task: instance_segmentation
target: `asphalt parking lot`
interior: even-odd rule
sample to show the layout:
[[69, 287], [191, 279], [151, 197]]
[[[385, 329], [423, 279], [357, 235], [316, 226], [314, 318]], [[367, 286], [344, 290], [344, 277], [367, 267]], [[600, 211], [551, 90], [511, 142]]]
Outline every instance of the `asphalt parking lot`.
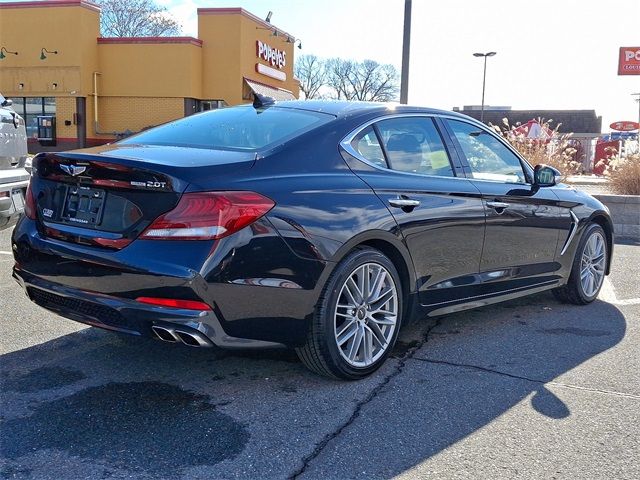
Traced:
[[548, 293], [478, 310], [422, 321], [404, 330], [393, 357], [378, 373], [364, 381], [348, 383], [328, 380], [309, 373], [292, 353], [276, 351], [247, 354], [225, 354], [151, 341], [127, 342], [117, 335], [65, 320], [30, 303], [11, 277], [10, 231], [0, 232], [0, 475], [4, 478], [125, 478], [372, 479], [395, 478], [640, 478], [640, 245], [617, 245], [613, 270], [598, 301], [586, 307], [562, 306]]

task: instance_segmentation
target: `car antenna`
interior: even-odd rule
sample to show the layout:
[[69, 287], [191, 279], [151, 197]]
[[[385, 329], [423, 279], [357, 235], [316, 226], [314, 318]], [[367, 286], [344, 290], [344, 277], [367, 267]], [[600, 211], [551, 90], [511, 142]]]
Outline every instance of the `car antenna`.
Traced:
[[254, 93], [253, 107], [256, 109], [267, 107], [271, 106], [275, 104], [275, 99], [271, 97], [257, 93]]

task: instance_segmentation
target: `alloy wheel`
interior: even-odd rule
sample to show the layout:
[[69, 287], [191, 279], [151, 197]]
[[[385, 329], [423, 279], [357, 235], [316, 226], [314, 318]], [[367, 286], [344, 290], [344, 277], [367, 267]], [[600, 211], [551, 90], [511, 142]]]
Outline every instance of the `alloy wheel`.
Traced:
[[589, 238], [585, 244], [582, 254], [580, 268], [580, 275], [582, 290], [587, 297], [593, 297], [598, 291], [602, 284], [605, 275], [606, 259], [606, 245], [604, 237], [598, 232], [594, 232]]
[[398, 290], [391, 274], [386, 268], [377, 263], [366, 263], [359, 266], [348, 276], [341, 289], [335, 311], [334, 328], [334, 336], [339, 351], [344, 360], [354, 367], [368, 367], [377, 361], [388, 350], [396, 328], [398, 317]]

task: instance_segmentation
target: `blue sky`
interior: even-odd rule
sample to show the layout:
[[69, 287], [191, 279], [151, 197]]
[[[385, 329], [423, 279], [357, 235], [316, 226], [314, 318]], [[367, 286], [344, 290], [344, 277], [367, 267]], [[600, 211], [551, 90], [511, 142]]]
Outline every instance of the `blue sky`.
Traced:
[[[469, 104], [481, 104], [482, 60], [473, 57], [472, 52], [497, 51], [498, 55], [488, 60], [486, 104], [508, 105], [514, 108], [593, 109], [603, 117], [603, 131], [614, 120], [638, 120], [638, 105], [630, 94], [640, 91], [640, 76], [617, 76], [619, 46], [640, 46], [640, 0], [613, 1], [537, 0], [528, 2], [509, 0], [447, 0], [443, 2], [428, 0], [413, 0], [413, 10], [409, 102], [446, 109]], [[337, 56], [358, 59], [368, 58], [400, 67], [404, 0], [238, 0], [234, 2], [210, 0], [160, 0], [182, 22], [186, 34], [197, 35], [196, 8], [201, 7], [242, 7], [262, 18], [271, 10], [273, 24], [300, 38], [304, 49], [295, 51], [324, 57]]]
[[[488, 60], [486, 103], [492, 105], [508, 105], [514, 108], [570, 109], [595, 109], [603, 118], [603, 132], [614, 120], [638, 120], [638, 105], [630, 94], [640, 91], [640, 76], [617, 76], [619, 46], [640, 46], [640, 0], [621, 0], [614, 2], [599, 0], [536, 0], [528, 1], [506, 0], [413, 0], [413, 10], [409, 102], [444, 109], [471, 104], [481, 104], [482, 60], [471, 56], [476, 51], [497, 51], [498, 55]], [[404, 0], [155, 0], [167, 8], [182, 23], [185, 35], [197, 36], [197, 7], [242, 7], [262, 18], [273, 10], [272, 23], [301, 39], [304, 48], [295, 53], [315, 54], [322, 57], [338, 56], [356, 59], [371, 59], [400, 66]]]

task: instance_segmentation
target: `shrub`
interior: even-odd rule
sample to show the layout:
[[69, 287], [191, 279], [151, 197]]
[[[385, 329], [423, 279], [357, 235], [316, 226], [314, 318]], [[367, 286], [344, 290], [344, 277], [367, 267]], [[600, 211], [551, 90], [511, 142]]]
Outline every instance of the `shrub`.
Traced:
[[520, 152], [531, 165], [544, 164], [551, 166], [559, 170], [563, 177], [581, 172], [582, 164], [575, 160], [577, 151], [571, 138], [571, 134], [562, 134], [558, 132], [560, 124], [552, 129], [550, 125], [552, 121], [539, 118], [538, 122], [548, 138], [544, 139], [527, 138], [527, 128], [522, 129], [519, 124], [510, 125], [508, 119], [504, 118], [502, 127], [491, 124], [491, 127]]
[[612, 158], [605, 170], [605, 175], [609, 177], [611, 190], [616, 194], [627, 195], [640, 195], [640, 153], [633, 153], [625, 156], [617, 157]]

